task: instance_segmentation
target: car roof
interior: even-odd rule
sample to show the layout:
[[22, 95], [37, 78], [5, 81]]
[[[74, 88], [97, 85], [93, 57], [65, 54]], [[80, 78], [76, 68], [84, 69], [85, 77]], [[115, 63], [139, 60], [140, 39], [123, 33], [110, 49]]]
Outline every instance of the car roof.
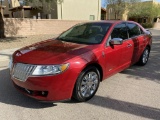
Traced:
[[103, 20], [99, 21], [95, 21], [87, 22], [88, 23], [108, 23], [115, 24], [123, 22], [129, 22], [134, 23], [134, 21], [129, 21], [117, 20]]

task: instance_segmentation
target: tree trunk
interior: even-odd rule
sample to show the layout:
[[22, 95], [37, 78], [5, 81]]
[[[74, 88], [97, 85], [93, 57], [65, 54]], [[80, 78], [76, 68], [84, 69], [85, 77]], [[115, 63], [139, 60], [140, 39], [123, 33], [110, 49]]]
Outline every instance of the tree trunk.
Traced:
[[0, 38], [4, 38], [5, 37], [4, 32], [4, 22], [1, 12], [0, 15]]
[[115, 12], [115, 21], [117, 18], [117, 14]]

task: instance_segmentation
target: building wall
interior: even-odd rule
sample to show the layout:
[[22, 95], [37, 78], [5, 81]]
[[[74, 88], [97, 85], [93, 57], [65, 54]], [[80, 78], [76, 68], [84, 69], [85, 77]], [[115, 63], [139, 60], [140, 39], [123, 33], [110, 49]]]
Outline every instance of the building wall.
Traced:
[[100, 20], [101, 12], [101, 0], [65, 0], [60, 4], [58, 4], [58, 19], [67, 20], [90, 20], [90, 14], [92, 17], [93, 15], [95, 20]]
[[4, 10], [4, 16], [9, 17], [10, 17], [11, 13], [9, 10], [9, 5], [8, 0], [4, 0], [2, 4], [5, 6], [6, 6]]
[[153, 27], [153, 28], [158, 29], [160, 30], [160, 21], [158, 22], [156, 22]]
[[[36, 19], [38, 20], [32, 19], [28, 19], [10, 18], [5, 18], [4, 21], [1, 21], [0, 34], [1, 36], [4, 32], [5, 34], [5, 36], [24, 36], [33, 35], [48, 34], [52, 34], [54, 35], [59, 34], [68, 29], [76, 24], [84, 22], [88, 22], [89, 21], [77, 20], [64, 20], [46, 19]], [[160, 29], [160, 21], [155, 24], [154, 28]], [[2, 18], [0, 19], [1, 20], [2, 20]]]
[[48, 34], [59, 34], [64, 31], [68, 29], [74, 25], [82, 22], [86, 22], [87, 21], [73, 20], [64, 20], [48, 19], [27, 19], [11, 18], [5, 18], [4, 21], [5, 35], [8, 36], [24, 36], [31, 35]]

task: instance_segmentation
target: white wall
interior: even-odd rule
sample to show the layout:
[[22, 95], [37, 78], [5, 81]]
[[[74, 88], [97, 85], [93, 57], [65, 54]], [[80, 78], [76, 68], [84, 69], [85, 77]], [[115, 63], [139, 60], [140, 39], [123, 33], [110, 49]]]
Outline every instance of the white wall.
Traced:
[[90, 20], [90, 15], [94, 15], [95, 16], [95, 20], [100, 20], [101, 10], [101, 0], [64, 0], [62, 4], [58, 4], [58, 19], [67, 20]]

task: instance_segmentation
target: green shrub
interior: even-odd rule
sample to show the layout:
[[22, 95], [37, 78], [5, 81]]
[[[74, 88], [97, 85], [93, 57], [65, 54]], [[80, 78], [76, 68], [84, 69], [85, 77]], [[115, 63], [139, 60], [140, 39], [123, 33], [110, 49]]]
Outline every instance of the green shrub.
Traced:
[[154, 24], [152, 23], [141, 23], [141, 25], [145, 28], [152, 28]]

